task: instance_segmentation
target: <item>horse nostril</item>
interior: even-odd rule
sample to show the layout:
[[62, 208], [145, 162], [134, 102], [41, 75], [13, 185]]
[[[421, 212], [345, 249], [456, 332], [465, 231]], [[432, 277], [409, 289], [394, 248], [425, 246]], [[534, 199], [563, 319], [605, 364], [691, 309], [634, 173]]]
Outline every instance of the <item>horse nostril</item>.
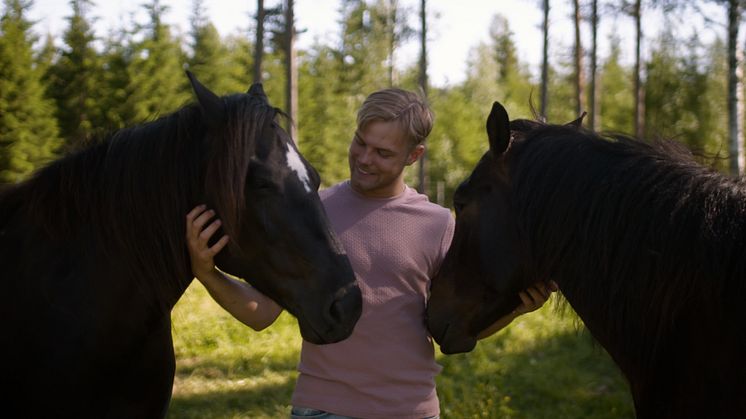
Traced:
[[343, 302], [339, 300], [334, 300], [331, 305], [330, 312], [332, 319], [338, 322], [345, 318], [345, 309], [343, 306]]
[[341, 290], [337, 293], [336, 297], [332, 302], [329, 311], [332, 320], [337, 323], [355, 323], [362, 311], [362, 297], [359, 289], [355, 286]]

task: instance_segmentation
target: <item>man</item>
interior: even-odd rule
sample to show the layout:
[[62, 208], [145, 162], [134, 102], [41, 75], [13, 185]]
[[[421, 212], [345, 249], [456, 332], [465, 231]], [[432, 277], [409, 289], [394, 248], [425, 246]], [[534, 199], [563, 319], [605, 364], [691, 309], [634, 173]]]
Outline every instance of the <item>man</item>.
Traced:
[[[328, 216], [348, 255], [363, 295], [363, 312], [349, 339], [334, 344], [318, 345], [303, 341], [298, 378], [292, 400], [292, 418], [437, 418], [440, 412], [435, 382], [440, 366], [435, 362], [433, 345], [426, 328], [424, 317], [430, 278], [435, 274], [449, 246], [453, 233], [454, 221], [449, 210], [429, 202], [426, 196], [418, 193], [404, 183], [404, 169], [418, 161], [425, 149], [424, 143], [432, 128], [434, 116], [424, 100], [412, 92], [392, 88], [374, 92], [365, 100], [357, 115], [357, 127], [348, 151], [350, 179], [319, 192]], [[225, 236], [209, 249], [206, 242], [219, 226], [219, 219], [202, 229], [215, 214], [198, 207], [187, 216], [187, 233], [195, 275], [222, 306], [237, 318], [257, 330], [269, 326], [281, 312], [281, 308], [246, 284], [228, 279], [215, 270], [212, 258], [229, 241]], [[516, 313], [500, 320], [479, 336], [486, 337], [508, 324], [516, 315], [534, 310], [544, 304], [549, 294], [549, 287], [541, 285], [521, 293], [523, 304]]]

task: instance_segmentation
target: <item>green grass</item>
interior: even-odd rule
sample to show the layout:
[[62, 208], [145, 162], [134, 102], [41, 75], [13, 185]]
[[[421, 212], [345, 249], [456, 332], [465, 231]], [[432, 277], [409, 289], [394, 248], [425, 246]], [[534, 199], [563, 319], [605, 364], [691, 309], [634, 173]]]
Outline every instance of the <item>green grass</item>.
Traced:
[[[548, 304], [538, 311], [521, 317], [503, 331], [479, 343], [472, 353], [448, 356], [437, 354], [443, 370], [437, 380], [443, 419], [478, 418], [569, 418], [633, 418], [633, 409], [626, 382], [603, 349], [594, 343], [572, 314], [560, 315]], [[193, 418], [207, 419], [247, 418], [288, 418], [301, 341], [295, 319], [285, 312], [267, 331], [255, 332], [232, 318], [213, 301], [202, 286], [195, 281], [173, 311], [173, 332], [177, 363], [174, 391], [168, 419]]]

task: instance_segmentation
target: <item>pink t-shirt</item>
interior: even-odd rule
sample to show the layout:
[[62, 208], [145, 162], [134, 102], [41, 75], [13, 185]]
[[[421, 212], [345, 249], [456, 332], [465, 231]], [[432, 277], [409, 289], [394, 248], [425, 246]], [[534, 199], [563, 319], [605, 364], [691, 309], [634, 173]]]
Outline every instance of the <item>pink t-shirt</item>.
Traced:
[[397, 418], [418, 419], [439, 414], [439, 404], [435, 386], [435, 377], [442, 368], [435, 362], [433, 344], [426, 328], [424, 317], [430, 280], [442, 261], [453, 235], [454, 221], [449, 210], [428, 201], [427, 197], [408, 187], [403, 193], [393, 198], [377, 199], [365, 198], [354, 191], [347, 181], [320, 192], [330, 220], [348, 255], [363, 294], [363, 308], [361, 317], [350, 338], [335, 344], [317, 345], [304, 341], [298, 368], [300, 372], [292, 399], [293, 405], [323, 410], [340, 415], [362, 418]]

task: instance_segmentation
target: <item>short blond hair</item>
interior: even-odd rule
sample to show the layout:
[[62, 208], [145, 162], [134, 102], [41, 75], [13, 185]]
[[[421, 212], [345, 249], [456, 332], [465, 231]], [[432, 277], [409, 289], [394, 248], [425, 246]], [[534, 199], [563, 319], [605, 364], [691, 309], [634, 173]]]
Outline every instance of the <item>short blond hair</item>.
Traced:
[[396, 121], [413, 147], [424, 142], [432, 129], [434, 116], [425, 99], [413, 92], [397, 88], [388, 88], [371, 93], [364, 101], [357, 114], [357, 125], [359, 130], [363, 130], [369, 123], [379, 121], [385, 122]]

